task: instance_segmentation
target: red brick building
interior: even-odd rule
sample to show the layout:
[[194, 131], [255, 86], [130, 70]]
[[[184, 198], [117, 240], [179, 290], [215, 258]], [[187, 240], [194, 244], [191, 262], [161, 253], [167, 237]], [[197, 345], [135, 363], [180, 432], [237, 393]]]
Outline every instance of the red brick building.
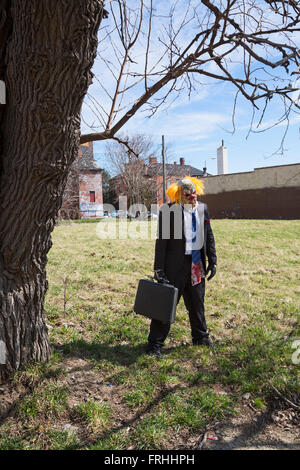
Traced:
[[103, 216], [103, 204], [102, 181], [102, 170], [98, 165], [94, 158], [93, 145], [93, 141], [80, 146], [77, 159], [73, 163], [64, 195], [63, 204], [60, 213], [60, 218], [82, 218], [99, 217]]
[[[206, 167], [201, 170], [190, 165], [185, 165], [185, 158], [180, 158], [179, 163], [175, 162], [172, 164], [165, 164], [166, 182], [166, 189], [173, 183], [181, 179], [185, 176], [189, 176], [201, 178], [207, 176]], [[162, 163], [158, 163], [156, 158], [149, 158], [149, 164], [146, 168], [146, 174], [148, 178], [155, 178], [157, 187], [157, 201], [154, 201], [160, 206], [163, 202], [163, 167]]]
[[[148, 191], [144, 191], [144, 200], [138, 201], [147, 206], [150, 204], [157, 204], [160, 206], [163, 202], [163, 164], [158, 162], [156, 157], [150, 157], [148, 162], [142, 162], [138, 170], [142, 173], [144, 185], [149, 188], [148, 192], [150, 196], [146, 197]], [[166, 176], [166, 189], [171, 184], [178, 181], [185, 176], [202, 177], [207, 176], [206, 169], [201, 170], [186, 164], [184, 158], [180, 158], [179, 162], [170, 163], [165, 164]], [[112, 180], [116, 196], [116, 204], [119, 196], [128, 196], [126, 193], [126, 186], [123, 180], [122, 174], [115, 176]]]

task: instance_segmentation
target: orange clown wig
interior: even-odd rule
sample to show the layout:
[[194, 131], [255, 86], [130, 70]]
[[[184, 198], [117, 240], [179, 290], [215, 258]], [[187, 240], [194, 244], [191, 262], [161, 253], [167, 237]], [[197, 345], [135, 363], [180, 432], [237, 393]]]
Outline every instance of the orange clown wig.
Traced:
[[193, 186], [194, 190], [198, 196], [204, 194], [204, 185], [202, 181], [195, 177], [187, 176], [186, 175], [183, 179], [176, 183], [171, 184], [167, 190], [166, 192], [172, 204], [173, 203], [179, 203], [181, 202], [182, 192], [185, 185]]

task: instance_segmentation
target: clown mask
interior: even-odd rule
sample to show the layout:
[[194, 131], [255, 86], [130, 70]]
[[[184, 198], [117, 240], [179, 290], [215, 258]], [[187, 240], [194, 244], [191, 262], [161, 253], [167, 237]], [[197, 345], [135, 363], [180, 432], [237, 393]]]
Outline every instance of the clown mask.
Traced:
[[194, 184], [191, 180], [187, 179], [182, 179], [179, 184], [181, 188], [181, 204], [186, 205], [192, 205], [193, 208], [196, 204], [197, 200], [197, 195], [196, 188]]

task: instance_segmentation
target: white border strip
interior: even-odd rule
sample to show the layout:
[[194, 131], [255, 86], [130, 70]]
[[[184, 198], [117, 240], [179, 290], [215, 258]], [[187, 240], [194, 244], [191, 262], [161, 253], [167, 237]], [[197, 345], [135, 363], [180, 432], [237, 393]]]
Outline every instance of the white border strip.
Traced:
[[0, 364], [6, 364], [6, 344], [4, 342], [0, 340]]
[[6, 104], [6, 91], [5, 82], [1, 80], [0, 81], [0, 104]]

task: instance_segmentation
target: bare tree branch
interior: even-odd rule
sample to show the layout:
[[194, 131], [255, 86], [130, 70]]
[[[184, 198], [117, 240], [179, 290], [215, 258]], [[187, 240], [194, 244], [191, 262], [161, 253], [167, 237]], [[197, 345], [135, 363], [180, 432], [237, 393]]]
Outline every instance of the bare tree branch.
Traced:
[[114, 185], [116, 189], [117, 197], [122, 194], [125, 194], [129, 200], [129, 207], [133, 204], [143, 204], [148, 207], [157, 200], [157, 182], [156, 175], [148, 175], [147, 171], [149, 164], [149, 159], [155, 155], [157, 150], [150, 138], [141, 134], [136, 134], [130, 137], [126, 135], [121, 138], [114, 141], [109, 141], [106, 145], [106, 155], [113, 171], [116, 175], [114, 178]]
[[[148, 110], [151, 116], [162, 106], [169, 106], [185, 89], [189, 97], [199, 84], [196, 78], [202, 76], [204, 81], [208, 79], [218, 82], [227, 82], [234, 86], [238, 92], [242, 96], [257, 110], [262, 109], [258, 125], [262, 125], [269, 103], [273, 96], [281, 96], [287, 122], [288, 117], [291, 112], [300, 108], [298, 102], [292, 97], [299, 89], [296, 80], [299, 76], [300, 64], [299, 41], [293, 34], [300, 31], [300, 3], [292, 0], [225, 0], [221, 1], [205, 0], [198, 1], [189, 0], [183, 10], [181, 2], [175, 1], [171, 4], [169, 14], [165, 14], [165, 5], [154, 6], [153, 0], [133, 0], [129, 2], [122, 0], [115, 0], [110, 3], [111, 20], [113, 24], [108, 27], [101, 43], [100, 59], [111, 77], [110, 83], [100, 77], [96, 77], [109, 102], [109, 107], [98, 98], [94, 103], [98, 102], [101, 113], [99, 132], [86, 133], [81, 136], [81, 143], [114, 138], [129, 120], [142, 108]], [[110, 54], [104, 44], [111, 48]], [[235, 98], [234, 113], [236, 108]], [[105, 126], [103, 121], [105, 115]]]

